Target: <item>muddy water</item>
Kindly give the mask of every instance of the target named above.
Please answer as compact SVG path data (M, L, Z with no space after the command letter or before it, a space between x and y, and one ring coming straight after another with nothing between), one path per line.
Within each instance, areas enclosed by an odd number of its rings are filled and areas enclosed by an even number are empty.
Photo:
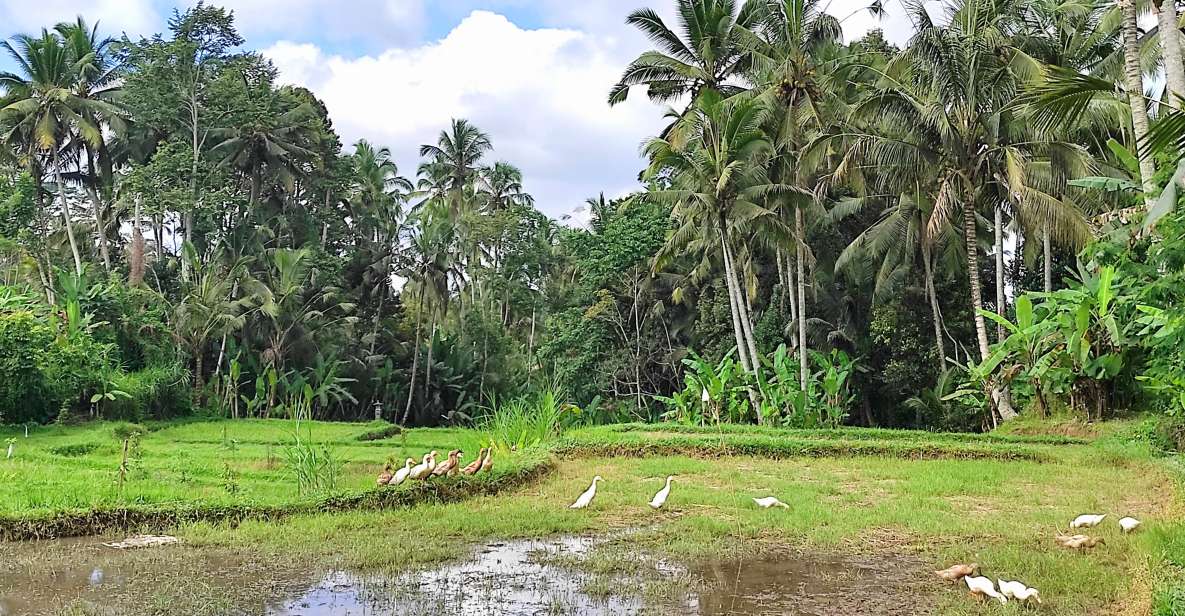
M163 595L176 594L174 608L186 603L179 598L202 590L209 593L191 600L209 614L257 614L269 616L374 616L414 614L613 615L623 614L836 616L850 614L898 615L925 613L911 596L927 587L916 588L920 563L906 560L865 560L825 557L786 557L696 564L691 567L639 558L635 567L630 559L613 571L581 566L606 539L568 537L488 543L477 548L470 559L394 576L365 575L336 570L322 575L278 570L273 565L241 561L194 548L175 546L124 552L102 548L95 543L50 548L74 557L55 562L72 562L69 566L39 564L26 556L27 570L0 571L0 616L55 613L81 604L92 608L117 607L121 613L150 613ZM197 606L175 613L197 613ZM650 592L660 584L662 593Z
M580 558L598 541L588 538L569 538L489 543L478 549L472 559L393 578L357 576L335 571L300 596L268 611L269 616L354 616L388 614L615 614L636 614L644 608L639 598L627 596L591 596L584 588L587 577L577 572L541 563L557 558Z
M857 614L872 614L884 616L923 614L929 612L919 599L931 593L933 586L917 561L898 557L870 559L844 558L815 556L792 558L771 558L745 561L715 562L702 565L694 571L710 588L699 593L695 613L706 616L753 615L834 616Z

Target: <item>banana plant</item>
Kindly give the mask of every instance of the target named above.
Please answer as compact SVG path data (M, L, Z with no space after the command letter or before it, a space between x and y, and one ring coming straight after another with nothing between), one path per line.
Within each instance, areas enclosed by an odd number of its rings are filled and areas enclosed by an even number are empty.
M1035 313L1032 299L1027 295L1021 295L1015 302L1016 323L1000 315L986 310L979 311L983 316L1007 329L1008 337L995 346L991 359L996 366L1004 364L1001 372L1007 379L1021 373L1030 380L1034 394L1039 402L1041 416L1049 409L1045 396L1045 384L1046 376L1054 366L1055 356L1052 352L1056 341L1056 323Z

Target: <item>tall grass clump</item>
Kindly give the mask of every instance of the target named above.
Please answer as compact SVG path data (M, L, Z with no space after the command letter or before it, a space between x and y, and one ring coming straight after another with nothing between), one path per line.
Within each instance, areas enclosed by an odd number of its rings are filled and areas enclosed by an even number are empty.
M479 429L484 432L496 447L519 450L559 438L580 413L578 408L566 402L561 391L555 388L547 388L532 396L519 397L501 404L495 403L485 409L485 414L478 424Z
M314 441L310 428L303 437L298 426L292 432L292 444L284 449L287 468L297 483L300 495L332 491L336 489L341 468L341 463L328 445L319 445Z

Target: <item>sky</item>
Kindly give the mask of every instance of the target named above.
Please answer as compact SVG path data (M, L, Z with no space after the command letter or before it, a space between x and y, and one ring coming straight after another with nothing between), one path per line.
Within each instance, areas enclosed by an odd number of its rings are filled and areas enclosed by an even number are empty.
M311 0L214 0L232 11L248 48L258 50L278 67L281 82L308 87L326 103L332 122L346 145L362 139L390 148L403 176L414 176L420 143L433 143L452 118L466 118L488 133L495 147L491 160L508 160L523 170L525 189L535 196L538 208L557 220L569 216L577 224L587 217L582 201L603 192L613 198L636 189L638 172L645 166L639 153L641 143L662 128L664 107L648 102L643 89L634 89L626 103L609 108L606 95L628 62L651 47L644 36L623 22L632 9L651 6L674 28L673 0ZM137 37L163 31L171 13L192 3L161 0L0 0L0 36L29 32L82 15L106 34ZM899 0L887 0L888 17L879 22L864 10L870 0L831 0L825 10L841 19L849 41L879 26L891 42L904 44L911 28Z

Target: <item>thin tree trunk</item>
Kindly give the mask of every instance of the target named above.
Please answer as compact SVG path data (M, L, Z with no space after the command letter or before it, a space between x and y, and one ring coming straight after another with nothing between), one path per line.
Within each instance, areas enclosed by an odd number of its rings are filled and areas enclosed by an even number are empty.
M795 224L797 240L796 245L796 279L798 305L799 351L800 386L802 391L807 390L808 370L806 325L805 286L805 275L804 271L805 251L804 247L805 239L805 228L801 208L795 208Z
M131 250L129 268L129 286L138 286L143 283L145 266L144 239L141 227L141 196L136 194L135 198Z
M156 254L157 260L163 260L165 251L163 235L163 214L158 214L153 216L153 229L154 239L156 246Z
M203 361L204 349L201 347L205 345L200 345L195 351L195 372L194 376L195 380L195 388L200 391L204 386L203 369Z
M107 244L107 225L103 221L103 205L94 186L87 182L87 194L90 199L90 204L91 210L95 215L95 235L98 239L98 253L103 259L103 269L111 272L111 252Z
M385 264L384 269L384 276L381 285L382 291L374 319L372 331L372 338L369 349L369 355L374 355L385 299L388 293L390 281L390 275Z
M1142 68L1140 61L1139 38L1135 0L1118 0L1123 16L1124 74L1127 96L1132 115L1133 133L1140 168L1141 182L1144 192L1145 205L1150 209L1154 203L1153 193L1156 187L1153 179L1156 171L1155 163L1151 154L1144 151L1141 147L1146 140L1150 124L1144 96Z
M424 293L422 285L419 292L419 298L416 309L417 313L415 335L415 341L413 355L413 361L408 391L408 396L402 420L400 424L406 425L409 418L415 390L418 364L420 339L422 322L422 308Z
M433 358L434 342L437 325L435 315L432 315L429 334L427 342L427 350L425 370L424 388L425 402L429 400L431 384L431 374L433 366Z
M941 312L935 288L932 267L930 249L928 245L923 245L923 258L926 292L931 307L937 354L939 373L946 372L946 362L945 345L943 337Z
M740 271L730 247L725 246L726 255L730 262L738 299L738 305L742 330L747 345L754 371L759 370L761 357L758 351L753 331L753 325L746 286Z
M981 313L982 307L982 291L979 278L978 247L974 206L973 201L968 198L962 203L964 232L967 256L968 274L974 318L981 361L986 360L990 353L990 348L985 321ZM989 393L994 403L992 417L993 423L997 413L1005 420L1015 417L1016 413L1011 406L1010 390L1001 384L993 384Z
M1165 73L1167 88L1171 96L1167 97L1172 106L1179 107L1179 97L1185 97L1185 64L1183 60L1178 16L1174 0L1157 0L1157 10L1159 36L1163 52Z
M1004 274L1003 233L1002 210L997 205L994 209L994 232L996 311L999 315L1006 315L1007 307L1005 295ZM1005 337L1005 331L1002 324L997 324L997 342L1003 341Z
M786 293L789 300L789 315L791 323L791 339L793 347L796 353L800 342L797 318L798 312L796 277L790 255L786 253L785 257L787 276L787 288Z
M39 283L49 305L53 305L55 302L51 284L41 257L38 256L33 259L37 269Z
M72 222L66 197L64 184L61 173L58 150L55 144L52 153L52 157L54 168L54 172L61 203L63 217L68 239L71 249L76 268L76 274L81 278L83 271L82 260L72 227Z
M732 265L729 258L723 226L720 227L719 234L722 259L725 272L725 281L730 304L730 314L732 318L734 333L739 361L746 372L751 372L751 366L748 356L747 346L740 321L739 311L733 277L731 270Z
M1046 293L1051 293L1053 284L1052 281L1052 263L1051 242L1048 224L1043 230L1043 248L1044 270L1044 289Z
M963 214L964 234L970 291L978 345L980 353L980 360L986 360L990 353L990 346L984 317L980 313L982 306L981 286L979 276L978 247L974 206L969 198L962 205Z

